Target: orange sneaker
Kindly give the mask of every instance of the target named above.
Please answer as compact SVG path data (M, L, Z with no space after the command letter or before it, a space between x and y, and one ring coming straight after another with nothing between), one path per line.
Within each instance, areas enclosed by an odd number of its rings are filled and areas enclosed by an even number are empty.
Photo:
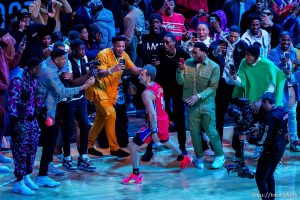
M184 169L188 167L192 162L192 160L193 160L191 156L184 155L183 159L180 161L180 169Z
M141 173L138 175L132 173L129 177L126 178L121 181L122 184L141 184L143 181L142 175Z

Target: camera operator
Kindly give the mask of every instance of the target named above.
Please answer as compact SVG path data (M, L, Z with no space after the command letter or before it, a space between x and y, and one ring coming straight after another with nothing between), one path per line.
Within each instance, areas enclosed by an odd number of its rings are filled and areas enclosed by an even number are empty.
M263 127L261 132L255 137L247 137L249 143L254 143L257 145L262 145L264 148L262 153L258 161L256 172L256 182L262 199L274 199L275 189L275 185L274 172L284 153L286 142L288 116L287 112L284 108L280 106L276 106L276 97L274 93L268 92L262 96L262 104L263 108L267 111L267 115L264 121Z

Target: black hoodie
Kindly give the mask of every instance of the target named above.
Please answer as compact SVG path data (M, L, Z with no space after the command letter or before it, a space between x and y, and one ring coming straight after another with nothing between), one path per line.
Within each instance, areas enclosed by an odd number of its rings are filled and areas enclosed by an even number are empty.
M137 52L138 56L142 58L143 62L143 65L150 64L151 64L151 57L154 53L155 55L155 49L156 51L157 47L163 45L163 39L165 35L168 32L163 28L161 28L160 33L158 35L150 31L150 32L151 33L142 35L142 44L139 44L137 48Z

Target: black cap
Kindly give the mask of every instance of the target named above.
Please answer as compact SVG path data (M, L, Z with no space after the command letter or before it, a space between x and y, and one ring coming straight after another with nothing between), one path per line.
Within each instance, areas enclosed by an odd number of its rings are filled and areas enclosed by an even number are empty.
M30 16L30 14L27 9L24 8L18 11L18 19L20 20L24 18L26 16Z
M3 28L0 28L0 37L2 37L8 33L8 30Z

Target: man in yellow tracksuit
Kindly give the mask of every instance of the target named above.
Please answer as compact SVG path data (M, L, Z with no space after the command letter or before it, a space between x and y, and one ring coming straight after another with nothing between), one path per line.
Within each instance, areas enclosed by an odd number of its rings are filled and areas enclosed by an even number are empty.
M117 141L115 129L116 117L116 112L114 106L117 100L118 89L118 85L122 75L124 69L129 70L133 74L138 75L142 69L135 66L128 55L124 50L126 37L122 36L118 36L113 38L113 47L104 49L97 55L96 60L98 60L102 63L97 68L103 71L106 71L106 77L97 77L94 85L86 90L86 98L94 102L96 109L96 117L93 125L91 129L89 134L88 145L88 153L94 155L98 156L102 156L102 153L96 150L94 146L96 140L103 127L105 127L105 131L107 136L111 155L119 157L126 157L130 155L128 153L119 148ZM125 64L119 61L123 59L125 60Z

